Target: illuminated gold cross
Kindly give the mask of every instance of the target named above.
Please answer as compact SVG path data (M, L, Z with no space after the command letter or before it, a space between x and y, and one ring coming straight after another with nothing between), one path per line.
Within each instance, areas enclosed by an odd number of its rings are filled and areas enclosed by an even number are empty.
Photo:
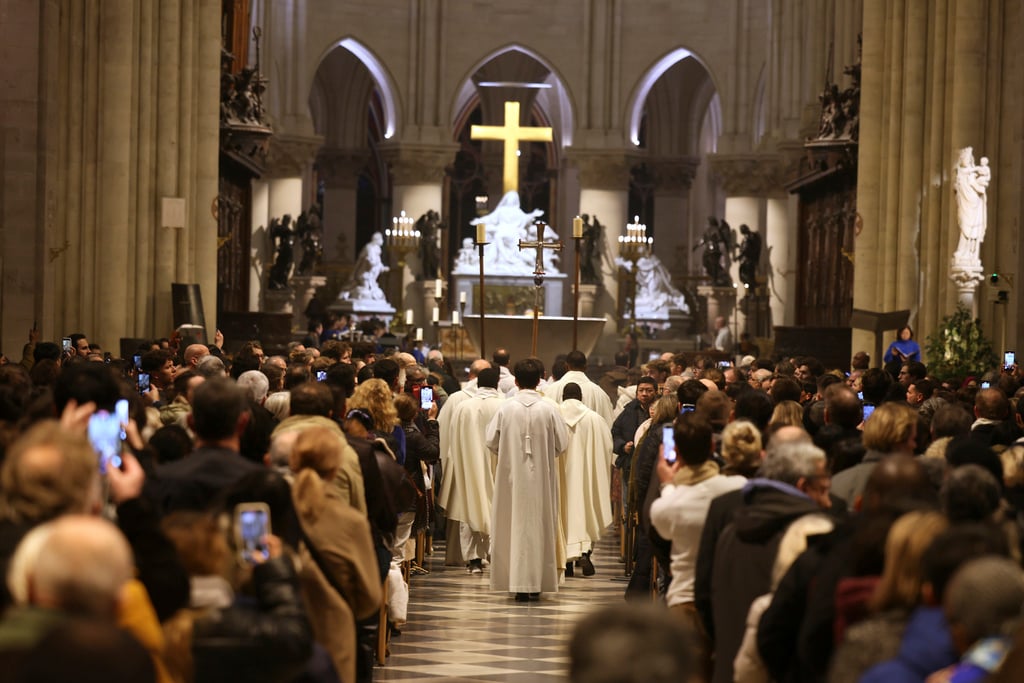
M503 194L512 191L518 191L518 154L520 141L552 141L552 129L548 127L523 127L519 126L520 106L519 102L505 101L504 126L472 125L471 130L471 138L477 140L499 140L504 142L503 165Z

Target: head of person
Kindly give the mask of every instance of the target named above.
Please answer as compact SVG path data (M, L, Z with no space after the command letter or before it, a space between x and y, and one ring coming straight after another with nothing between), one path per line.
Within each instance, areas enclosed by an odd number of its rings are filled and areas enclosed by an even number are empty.
M399 421L404 425L409 425L415 420L420 411L420 407L419 403L412 394L405 393L395 396L394 403Z
M967 436L970 432L973 419L969 411L958 403L947 403L936 409L931 421L930 425L933 438L937 439L945 437L955 437Z
M334 407L334 398L329 387L319 382L307 382L294 387L290 392L290 415L313 415L325 417L331 417Z
M1010 551L1007 538L997 525L973 523L954 523L935 538L924 554L922 561L922 569L924 577L923 600L928 605L942 605L948 584L959 568L972 559L991 555L1009 557Z
M980 389L975 396L975 402L974 411L976 417L990 420L999 421L1005 420L1009 417L1010 411L1010 405L1005 395L1000 389L992 387Z
M769 433L780 427L788 425L795 426L803 426L803 418L804 412L802 407L798 402L787 400L776 403L768 428Z
M46 524L50 527L47 538L40 545L33 565L29 570L29 602L42 608L59 610L67 614L98 618L110 621L115 619L125 584L134 577L135 567L131 549L123 534L111 523L96 516L67 515Z
M510 355L507 349L500 347L495 349L492 355L492 360L495 366L506 367L510 364Z
M733 418L749 420L762 432L766 429L774 410L774 406L768 394L764 390L754 389L740 394L737 398L733 410Z
M933 396L935 389L934 385L930 380L924 379L912 381L907 388L907 403L915 407L918 407Z
M987 556L969 561L956 572L947 590L944 602L944 610L955 649L962 654L978 641L987 637L1010 637L1020 621L1022 604L1024 604L1024 573L1016 562L1006 557Z
M876 612L894 609L912 610L920 604L924 576L922 570L922 557L937 536L948 528L949 523L945 516L936 511L919 510L905 513L890 527L885 544L885 558L882 576L869 603L871 609Z
M760 472L761 477L789 484L804 493L821 508L826 509L832 507L829 492L831 481L827 468L826 453L809 442L809 435L806 440L787 441L767 450Z
M86 514L98 512L103 504L97 456L86 437L64 429L57 420L43 420L32 426L9 447L0 471L0 515L15 522L29 524L44 522L66 514Z
M572 350L566 357L566 362L569 370L576 371L585 371L587 367L587 357L582 351L576 350Z
M699 397L696 404L696 413L709 422L715 432L721 432L727 423L732 409L732 403L727 394L719 390L709 390Z
M142 355L141 364L141 371L150 375L152 383L161 389L171 386L174 376L174 363L172 354L168 351L163 349L156 349L147 352Z
M880 405L884 400L893 381L888 372L880 368L870 368L865 370L861 377L861 383L863 398L864 402L873 405Z
M246 393L233 382L225 378L208 379L197 387L193 397L193 409L188 419L189 425L195 433L198 441L215 442L242 435L250 417Z
M348 409L361 409L368 413L372 416L375 431L379 432L381 435L390 434L398 422L398 418L390 386L384 380L373 378L359 384L347 402Z
M968 464L954 468L948 475L939 493L943 511L952 523L971 522L984 522L991 521L999 510L1001 502L1001 488L999 483L989 471L978 465Z
M683 382L677 390L676 395L677 401L681 410L695 410L697 402L704 393L708 391L708 388L698 380L689 379Z
M88 356L90 352L90 345L85 335L81 333L72 333L69 336L73 350L77 356L84 358Z
M712 425L702 416L697 413L691 412L677 416L674 423L674 437L679 458L682 463L691 467L698 467L708 461L713 453L713 432Z
M184 569L191 577L214 576L227 577L232 562L229 545L216 517L209 512L191 511L175 511L165 516L161 521L161 530L171 542Z
M182 356L183 364L189 367L194 368L203 357L210 355L209 348L203 344L192 344L187 346Z
M902 366L899 372L898 379L900 384L906 387L915 382L925 379L927 375L927 369L925 365L918 361L907 361Z
M247 393L248 398L254 402L261 405L265 400L269 392L270 382L265 373L258 370L250 370L240 375L237 381L238 386L244 389Z
M570 400L575 400L582 401L583 396L581 387L578 383L572 382L568 382L563 386L562 395L563 401Z
M468 379L472 380L478 377L480 372L485 369L493 367L498 370L500 376L500 366L492 366L492 364L484 359L476 359L469 365L468 375Z
M745 476L752 476L760 466L762 455L762 441L760 432L753 423L747 420L736 420L726 425L722 433L721 454L729 469Z
M889 512L900 514L917 509L934 509L938 507L938 494L925 467L919 459L907 454L895 454L882 459L871 472L859 501L851 501L857 509L866 514Z
M825 406L825 412L824 417L826 424L835 424L845 430L853 430L863 421L863 403L852 389L842 384L833 384L826 389L824 394Z
M476 377L478 387L483 388L497 389L500 376L500 372L498 368L494 367L487 367L478 371Z
M296 434L288 460L288 465L293 472L298 473L305 469L315 472L324 482L333 480L342 463L346 450L351 448L339 432L322 426L312 426L299 430L289 430Z
M658 383L653 377L645 376L638 381L636 391L636 397L642 407L648 407L657 396L658 390Z
M666 610L636 602L628 602L593 612L581 620L576 627L569 645L570 666L569 679L571 683L672 683L689 680L693 667L692 634Z
M346 413L343 422L343 430L348 437L369 438L373 437L373 432L375 425L374 417L365 408L349 408Z
M908 341L912 339L914 335L912 328L907 324L898 331L898 339L904 341Z
M788 376L778 376L772 381L769 393L776 406L783 401L793 401L799 403L802 393L802 388L800 383L793 378Z
M521 389L528 390L532 390L536 389L543 373L543 367L538 359L532 358L524 358L515 364L513 372L517 386Z
M868 353L864 351L857 351L851 359L851 369L856 370L866 370L870 365L870 357Z
M910 455L914 453L916 446L918 416L917 412L905 403L889 402L879 406L865 422L863 429L863 442L866 449L878 451L884 454L891 453L902 453Z
M206 379L219 378L223 378L227 375L225 363L222 358L212 355L208 355L200 359L195 368L195 372Z
M373 376L384 381L392 391L398 390L400 386L400 366L396 361L389 358L383 358L373 364Z

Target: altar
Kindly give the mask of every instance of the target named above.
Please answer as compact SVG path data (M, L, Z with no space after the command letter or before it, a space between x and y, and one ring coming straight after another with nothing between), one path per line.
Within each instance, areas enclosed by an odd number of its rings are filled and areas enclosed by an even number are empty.
M480 357L489 358L494 349L500 346L508 350L514 366L516 361L531 355L533 316L492 315L488 314L484 322L488 348ZM572 352L573 326L573 317L563 317L541 316L538 321L539 327L536 356L544 362L546 371L550 372L552 363L557 355ZM604 318L578 318L578 350L590 356L600 339L606 322ZM479 349L480 339L480 321L478 315L466 315L464 319L465 330L473 346Z
M516 316L532 314L535 298L535 288L533 276L525 274L503 275L486 274L484 293L486 299L483 309L489 320L491 315ZM562 273L545 274L540 299L540 311L542 316L561 316L563 312L563 294L565 282L568 276ZM462 273L451 273L458 295L454 300L461 301L461 293L466 295L466 314L479 314L480 281L479 276Z

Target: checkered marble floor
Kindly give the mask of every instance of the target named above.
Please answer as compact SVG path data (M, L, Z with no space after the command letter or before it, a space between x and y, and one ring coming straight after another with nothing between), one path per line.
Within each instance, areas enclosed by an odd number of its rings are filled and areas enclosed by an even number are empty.
M568 663L567 646L575 625L582 616L602 607L622 602L626 583L611 578L622 576L623 566L618 560L618 537L609 532L592 554L597 574L585 579L577 568L575 577L566 578L557 594L542 594L539 602L516 603L510 594L490 592L488 568L483 575L469 575L463 567L444 567L444 548L436 546L427 563L430 574L412 576L407 623L401 634L392 638L387 664L374 670L374 680L413 683L432 681L498 681L512 683L537 683L567 680Z

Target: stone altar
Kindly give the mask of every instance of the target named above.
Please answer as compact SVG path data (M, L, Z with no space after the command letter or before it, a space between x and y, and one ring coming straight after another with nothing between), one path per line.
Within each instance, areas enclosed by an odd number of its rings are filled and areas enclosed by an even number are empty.
M497 275L485 274L485 294L487 301L484 309L489 319L491 315L525 315L533 310L534 300L534 281L532 275ZM549 273L544 276L541 301L541 315L546 317L563 315L563 293L567 275L560 273ZM479 274L453 273L451 277L459 294L466 293L466 313L478 314ZM459 301L459 297L454 297L453 301Z

